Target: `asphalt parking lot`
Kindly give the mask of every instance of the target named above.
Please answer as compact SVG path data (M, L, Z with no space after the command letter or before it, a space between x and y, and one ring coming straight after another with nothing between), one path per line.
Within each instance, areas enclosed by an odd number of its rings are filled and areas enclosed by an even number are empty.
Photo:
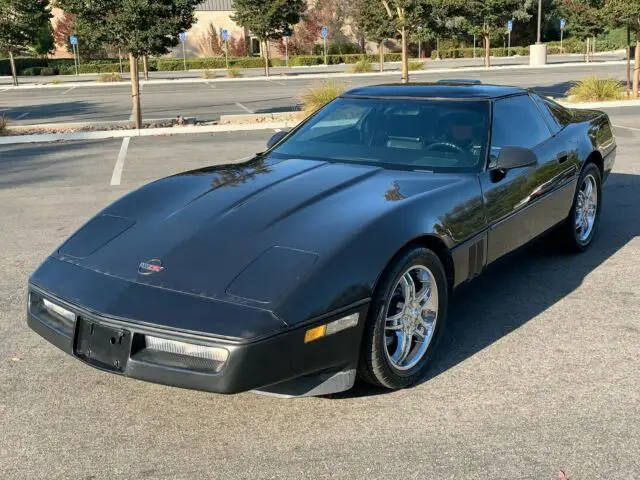
M247 156L262 149L271 131L130 139L118 183L114 181L114 167L122 149L122 140L0 146L0 381L0 478L151 479L359 478L481 478L556 479L561 469L572 479L640 478L640 142L640 112L626 108L610 110L619 145L617 164L604 189L604 203L597 237L587 254L566 256L547 239L489 270L484 276L460 290L452 303L449 326L429 378L416 388L389 393L362 386L334 397L285 400L248 393L230 397L154 385L99 372L63 354L28 329L25 322L26 280L41 260L92 215L123 194L151 180L177 172Z
M321 78L285 78L274 76L269 79L252 79L248 81L197 81L193 83L150 83L142 85L141 101L144 120L175 118L179 116L194 117L201 121L218 120L221 115L255 113L270 113L297 109L302 95L312 86L325 80ZM21 89L0 88L0 114L7 115L13 125L30 125L51 123L62 124L80 122L103 122L126 121L131 118L132 109L129 84L124 83L50 88L27 88ZM550 68L528 68L509 70L467 70L436 71L433 62L423 71L411 73L414 82L432 82L445 79L459 78L479 80L485 83L505 84L531 88L548 96L563 97L574 82L592 76L624 80L625 66L618 64L574 64L557 65ZM398 81L398 73L392 71L390 75L354 75L336 80L347 88Z

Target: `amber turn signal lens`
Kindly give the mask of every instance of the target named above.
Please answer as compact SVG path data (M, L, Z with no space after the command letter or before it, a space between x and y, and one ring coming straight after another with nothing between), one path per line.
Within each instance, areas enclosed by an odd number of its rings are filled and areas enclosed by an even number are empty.
M317 327L310 329L305 332L304 343L308 343L321 338L325 336L326 330L326 325L322 325Z

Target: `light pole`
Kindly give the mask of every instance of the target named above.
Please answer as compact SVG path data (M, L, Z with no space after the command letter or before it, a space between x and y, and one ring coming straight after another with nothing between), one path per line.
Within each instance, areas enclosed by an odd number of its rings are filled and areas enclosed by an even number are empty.
M537 33L537 44L541 44L541 33L542 13L542 0L538 0L538 12Z
M529 61L530 65L534 66L545 65L547 62L547 45L542 43L542 0L538 0L538 7L537 30L537 40L535 44L530 46L530 56Z

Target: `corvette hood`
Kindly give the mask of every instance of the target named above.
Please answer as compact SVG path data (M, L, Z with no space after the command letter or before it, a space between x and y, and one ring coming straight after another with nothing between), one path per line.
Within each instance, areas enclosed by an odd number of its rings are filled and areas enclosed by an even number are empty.
M455 176L384 170L376 167L309 160L277 160L259 157L247 163L188 172L152 183L119 200L89 222L64 244L53 257L101 273L129 281L209 298L241 303L260 303L268 306L277 302L291 282L298 281L330 252L360 228L401 200L455 183Z

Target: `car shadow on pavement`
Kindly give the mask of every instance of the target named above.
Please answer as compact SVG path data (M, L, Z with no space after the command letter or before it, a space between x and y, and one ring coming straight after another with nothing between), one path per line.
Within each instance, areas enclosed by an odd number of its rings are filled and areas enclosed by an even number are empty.
M463 286L455 292L450 305L448 323L427 376L421 383L425 383L443 373L522 326L580 287L584 278L605 262L628 243L640 235L640 175L612 173L604 187L601 215L597 233L591 248L583 254L566 253L558 244L553 234L542 237L537 241L491 266L478 279ZM357 382L352 390L330 397L335 398L349 398L382 394L389 392Z
M101 111L100 107L92 102L82 101L70 101L61 103L48 103L29 105L24 105L17 107L11 107L4 113L9 117L10 121L20 121L20 124L37 123L32 120L46 120L46 123L58 123L57 117L69 117L64 123L78 121L72 119L79 115L83 115L100 114L100 120L105 118ZM91 118L84 118L83 121L91 121Z
M538 86L530 87L530 89L544 96L557 98L562 97L566 97L568 91L578 82L572 81L564 82L552 85L542 86Z

